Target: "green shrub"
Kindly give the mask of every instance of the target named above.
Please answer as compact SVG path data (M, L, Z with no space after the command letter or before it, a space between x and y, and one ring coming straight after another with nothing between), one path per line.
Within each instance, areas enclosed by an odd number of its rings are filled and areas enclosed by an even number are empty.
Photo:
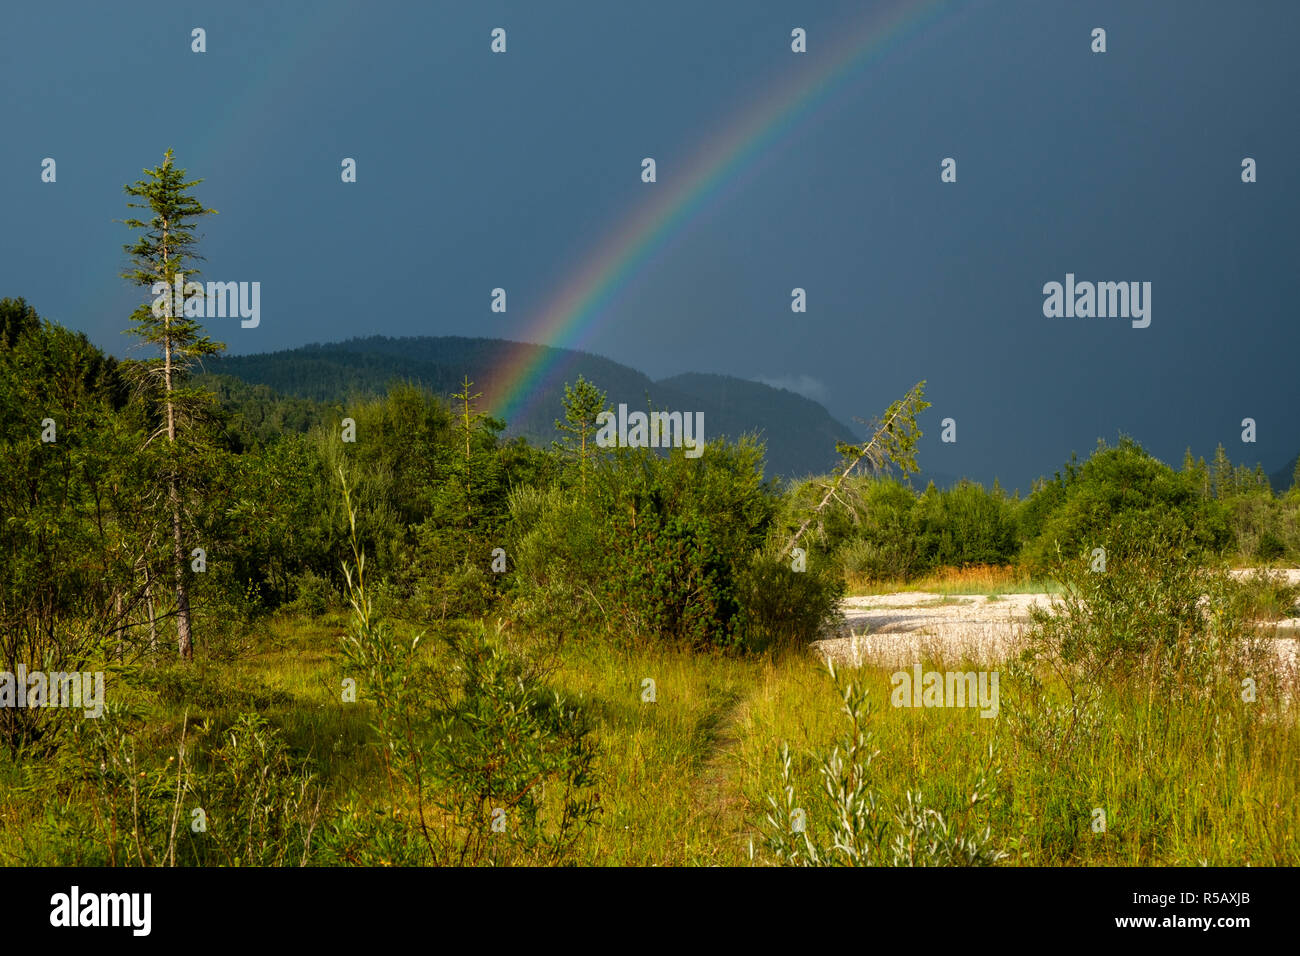
M1300 583L1290 584L1285 576L1260 569L1246 578L1233 581L1230 591L1231 607L1246 621L1274 621L1300 615L1300 607L1296 606L1300 598Z
M1053 505L1036 536L1025 544L1024 556L1035 573L1044 572L1054 562L1057 551L1072 556L1099 545L1118 522L1139 522L1161 536L1184 538L1188 548L1216 554L1232 542L1222 504L1202 496L1192 475L1178 473L1149 455L1135 442L1125 437L1113 449L1101 441L1092 457L1081 467L1067 466L1066 476L1040 487L1021 510L1022 529L1028 512L1038 510L1034 497L1041 496Z
M760 651L787 646L802 645L827 635L840 617L838 603L845 590L844 580L835 564L815 556L809 556L806 571L794 572L790 557L780 557L772 547L756 552L738 573L736 590L740 609L740 618L737 632L740 645L749 650Z
M482 624L441 630L442 645L429 654L421 645L422 634L409 641L399 639L374 611L367 594L364 557L358 550L347 576L353 620L342 646L345 667L373 708L372 727L388 790L388 809L370 812L354 801L326 825L321 850L331 860L366 863L459 865L554 864L566 861L579 835L595 819L595 746L586 712L545 689L546 668L508 647L502 629L490 636Z
M835 555L836 563L844 575L858 577L871 581L904 581L913 578L922 570L923 564L918 544L914 539L899 538L878 543L873 541L859 539L846 542L840 546Z
M807 609L757 594L755 582L770 571L751 567L772 530L777 501L775 491L761 476L762 449L750 439L731 444L721 440L709 445L698 458L687 458L679 448L664 456L647 449L620 449L593 462L584 493L575 487L547 491L521 490L512 494L511 507L516 526L512 549L516 560L515 607L529 626L551 633L578 625L625 643L648 642L693 647L734 647L749 638L763 645L779 636L807 632ZM789 606L795 618L782 622L773 616ZM806 594L823 586L803 581ZM815 599L814 608L825 608L827 601Z
M285 607L289 612L316 618L325 615L337 602L338 596L327 579L308 569L295 577L292 582L293 598Z
M1274 499L1267 490L1254 490L1231 497L1224 502L1233 548L1241 561L1267 563L1284 556L1287 550L1284 539L1284 502Z
M952 487L939 492L931 485L917 502L913 518L921 543L924 564L929 567L961 567L980 564L1005 565L1016 557L1017 547L1014 508L997 487L988 491L977 483L963 481Z
M995 864L1008 855L996 847L989 828L978 831L957 825L927 803L919 790L907 792L904 804L890 814L882 807L871 778L871 765L879 752L873 749L873 735L869 729L870 711L866 687L847 678L828 659L827 668L842 701L842 711L849 725L848 732L830 752L816 756L822 791L801 808L789 747L783 744L781 752L781 796L766 796L769 811L763 823L767 853L778 866L986 866ZM964 813L968 814L992 796L991 784L998 774L989 752L989 765L980 769L971 788Z
M229 728L218 733L207 723L192 728L186 719L176 731L175 751L167 756L141 716L110 706L99 719L73 722L56 758L35 777L50 798L43 827L58 861L63 864L107 866L212 865L276 866L305 864L311 855L311 837L319 817L321 794L309 765L291 756L278 731L257 714L241 714Z
M1259 653L1252 629L1242 617L1238 586L1224 573L1203 566L1204 554L1190 531L1146 516L1125 518L1092 544L1104 550L1104 565L1095 551L1087 550L1069 556L1060 552L1051 566L1051 576L1061 584L1061 593L1052 608L1032 607L1027 660L1046 665L1059 676L1069 676L1082 697L1091 696L1102 682L1140 671L1149 680L1170 689L1204 694L1217 676L1243 673L1244 660Z

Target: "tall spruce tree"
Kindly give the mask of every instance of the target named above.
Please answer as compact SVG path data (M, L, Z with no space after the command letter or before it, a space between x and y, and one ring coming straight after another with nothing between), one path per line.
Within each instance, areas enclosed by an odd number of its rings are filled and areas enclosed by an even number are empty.
M178 651L181 659L192 659L192 631L187 583L188 565L183 525L185 480L182 446L211 400L207 392L185 386L192 364L224 349L224 345L210 340L199 323L170 294L181 276L186 297L190 295L189 281L199 273L192 266L203 258L195 251L198 240L193 230L197 218L217 212L204 206L188 191L203 180L186 181L186 171L176 166L170 148L159 167L144 170L147 178L124 187L127 195L141 202L128 202L128 206L152 212L149 221L133 218L122 220L130 229L143 231L135 242L124 245L133 263L121 276L151 290L151 299L132 312L129 332L160 351L160 357L134 364L137 385L145 392L145 397L158 403L162 421L145 444L165 435L168 449L160 481L167 488L165 501L171 524L173 574L175 589ZM166 283L167 295L159 296L152 291L157 283Z

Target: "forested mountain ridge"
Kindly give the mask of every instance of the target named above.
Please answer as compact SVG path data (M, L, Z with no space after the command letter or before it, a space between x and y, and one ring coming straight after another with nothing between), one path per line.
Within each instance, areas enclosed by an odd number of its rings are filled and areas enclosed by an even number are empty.
M230 376L250 384L265 386L285 396L335 405L354 396L383 394L393 382L412 382L443 396L458 390L465 375L474 382L475 390L491 395L508 368L517 367L522 349L530 362L550 353L543 359L565 361L566 373L528 404L519 419L507 422L506 435L521 435L544 446L557 436L553 425L562 408L563 386L581 376L605 392L611 405L626 403L631 410L646 408L647 398L656 408L704 413L706 439L756 432L766 443L767 474L794 477L826 471L838 461L834 444L860 440L854 430L833 418L821 404L800 395L760 383L722 375L686 373L656 382L637 370L594 354L485 338L439 337L394 338L375 336L263 354L223 356L207 363L210 385L216 376Z

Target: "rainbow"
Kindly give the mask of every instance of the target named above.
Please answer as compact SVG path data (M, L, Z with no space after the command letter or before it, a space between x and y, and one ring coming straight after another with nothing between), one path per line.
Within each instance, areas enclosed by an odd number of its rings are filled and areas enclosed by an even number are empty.
M852 89L852 81L909 37L917 34L954 7L959 0L899 0L880 4L854 29L843 30L829 54L817 49L825 41L823 32L809 34L811 65L796 80L769 92L697 150L684 171L668 171L664 181L644 187L652 196L618 227L595 245L593 255L580 265L530 324L524 336L528 342L578 350L601 321L612 315L620 293L670 246L702 212L737 191L777 154L773 149L824 106L835 92ZM523 345L509 354L487 399L494 414L512 423L528 413L543 392L560 381L573 362L571 354Z

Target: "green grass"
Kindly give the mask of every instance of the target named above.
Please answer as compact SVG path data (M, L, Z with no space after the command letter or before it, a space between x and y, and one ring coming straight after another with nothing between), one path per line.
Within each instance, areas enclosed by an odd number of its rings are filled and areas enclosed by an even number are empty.
M1003 670L1000 717L984 720L974 709L891 707L889 671L867 667L856 676L870 687L877 757L872 778L886 808L900 803L909 788L921 787L929 803L962 824L989 828L1011 863L1046 865L1295 865L1300 862L1300 803L1296 793L1300 738L1295 708L1243 703L1231 684L1200 700L1170 700L1132 679L1101 688L1094 727L1071 752L1058 749L1063 731L1043 709L1046 699L1064 701L1061 687L1036 692ZM589 865L736 865L748 862L750 839L760 848L766 794L776 792L779 746L789 742L810 829L824 824L812 754L829 748L845 731L835 691L819 660L799 651L764 657L740 657L652 648L615 649L596 642L568 641L547 683L590 709L600 750L600 818L577 845L572 862ZM187 713L191 728L206 720L216 736L243 710L256 710L280 730L296 758L311 761L325 788L324 814L349 797L380 803L384 784L367 723L367 706L340 702L338 639L345 622L337 615L315 620L281 616L259 623L261 649L229 665L201 660L144 672L133 702L147 717L154 749L140 759L166 761ZM0 863L75 863L76 859L45 826L47 796L27 765L0 753ZM966 819L963 800L991 744L1001 770L993 800ZM1106 811L1107 832L1092 832L1093 808ZM656 701L641 701L645 678L655 681ZM926 668L964 670L960 662L935 661Z
M1290 584L1283 576L1258 570L1236 581L1237 592L1235 599L1238 608L1249 618L1263 622L1271 622L1300 616L1300 583Z
M1032 576L1025 571L1012 567L980 565L966 568L942 568L910 580L871 580L850 576L848 592L849 596L872 596L913 591L955 595L983 595L987 596L1032 593L1058 593L1061 589L1057 582Z

